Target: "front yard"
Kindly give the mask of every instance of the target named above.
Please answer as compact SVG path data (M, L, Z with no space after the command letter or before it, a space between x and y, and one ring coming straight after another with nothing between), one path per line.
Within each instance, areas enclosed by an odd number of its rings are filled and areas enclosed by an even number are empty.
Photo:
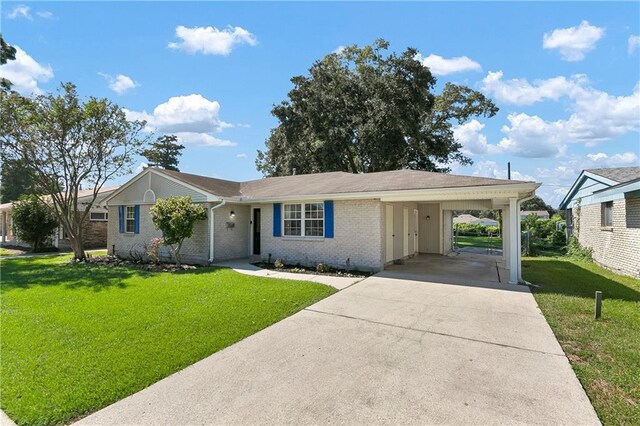
M228 269L205 268L177 273L152 273L139 270L68 264L69 256L56 256L2 260L0 376L1 407L18 424L53 424L69 422L132 394L169 375L270 325L335 292L333 288L316 283L244 276Z
M605 424L640 424L640 280L614 274L592 263L571 261L564 258L524 258L523 263L524 279L543 286L533 292L535 298L567 356L601 420ZM594 320L594 296L596 289L603 292L602 318Z
M477 236L466 236L460 235L456 237L456 240L458 247L478 247L485 248L502 249L502 239L499 237Z

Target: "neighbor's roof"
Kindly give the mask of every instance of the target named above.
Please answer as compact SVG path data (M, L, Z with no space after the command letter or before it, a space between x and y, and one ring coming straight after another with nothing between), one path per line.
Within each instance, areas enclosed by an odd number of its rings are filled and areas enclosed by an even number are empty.
M640 178L640 167L623 167L619 168L605 168L589 169L585 169L585 171L591 173L601 176L619 183L624 183L635 179Z
M437 189L505 185L530 182L448 174L443 173L409 170L403 170L358 174L343 172L335 172L273 177L244 182L236 182L190 174L153 168L155 170L215 195L225 197L239 196L251 198L265 198L283 196L302 196L311 195L371 192L400 190Z

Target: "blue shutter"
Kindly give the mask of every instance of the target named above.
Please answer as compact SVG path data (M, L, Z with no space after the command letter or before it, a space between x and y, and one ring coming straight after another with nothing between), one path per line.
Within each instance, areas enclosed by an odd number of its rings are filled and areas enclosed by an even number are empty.
M324 210L325 232L325 238L334 238L334 216L333 201L329 200L324 200Z
M139 205L135 205L134 208L134 232L135 234L139 234L140 213L140 207Z
M118 211L119 227L119 231L120 233L124 233L125 232L124 223L124 206L120 205L122 206L118 206Z
M276 237L280 237L281 235L281 222L282 224L281 215L281 204L279 203L274 203L273 206L273 236Z

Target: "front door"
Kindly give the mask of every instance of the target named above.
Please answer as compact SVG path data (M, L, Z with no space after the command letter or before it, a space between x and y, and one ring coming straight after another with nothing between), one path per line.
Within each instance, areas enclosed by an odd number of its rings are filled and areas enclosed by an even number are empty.
M414 232L413 247L413 251L416 255L419 251L419 232L418 228L419 224L419 213L418 209L414 209Z
M403 211L403 257L409 256L409 241L410 237L409 230L409 212L408 208L404 208Z
M253 245L253 252L252 254L256 255L260 255L261 251L260 244L261 217L261 211L258 207L253 210L253 221L252 219L253 225L252 235Z

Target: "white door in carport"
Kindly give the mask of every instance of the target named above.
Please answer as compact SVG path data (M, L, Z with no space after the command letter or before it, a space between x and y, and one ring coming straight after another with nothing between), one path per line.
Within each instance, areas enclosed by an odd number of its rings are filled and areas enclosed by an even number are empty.
M390 262L394 260L394 234L393 230L394 226L393 211L393 205L386 205L385 215L386 227L386 246L385 261Z
M409 254L409 242L410 238L409 229L409 209L404 207L403 212L403 257L407 257Z
M417 254L419 250L419 234L418 230L419 218L419 213L418 209L414 209L414 229L413 250L413 254Z

